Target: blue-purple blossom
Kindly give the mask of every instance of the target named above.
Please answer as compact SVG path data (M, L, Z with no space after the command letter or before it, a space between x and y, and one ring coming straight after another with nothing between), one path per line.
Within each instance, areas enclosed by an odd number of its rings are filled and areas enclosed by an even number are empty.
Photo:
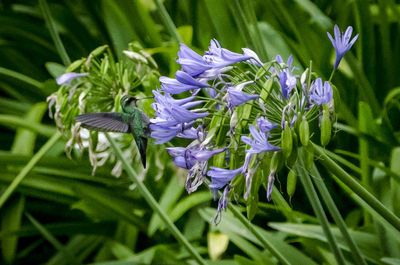
M334 27L334 31L335 39L333 39L333 38L329 32L327 33L329 38L331 41L334 48L336 52L336 56L334 68L336 70L341 60L345 54L353 45L357 39L358 38L358 34L350 41L353 29L350 25L346 30L344 34L340 32L339 26L335 25Z
M279 82L280 82L282 94L285 99L288 100L290 96L290 94L292 90L296 85L297 76L293 76L288 69L284 69L280 74L280 78Z
M229 86L227 90L229 98L228 101L228 105L230 109L231 109L236 106L240 105L250 100L258 99L259 95L250 95L246 93L242 92L242 90L245 86L249 84L254 83L253 81L248 81L235 86L236 87L230 86Z
M70 85L71 81L75 79L81 77L86 76L89 74L87 73L78 73L70 72L72 73L67 73L63 74L56 79L57 84L60 85Z
M319 78L315 80L316 81L312 84L311 89L310 98L313 103L319 105L325 104L329 103L332 99L333 95L333 91L331 86L328 81L324 81L324 85L322 85L322 80L323 79Z
M207 175L211 177L211 179L212 183L208 186L211 188L216 189L220 189L224 187L227 184L237 175L242 172L242 167L233 170L220 168L216 167L210 167L210 169L207 173Z
M247 60L251 63L257 66L258 67L264 66L262 62L256 53L252 50L248 48L242 48L243 51L245 55L247 55L251 57L253 59Z
M199 118L202 118L208 115L208 113L196 113L187 109L202 103L202 101L193 101L194 96L178 100L173 98L168 93L162 94L158 91L154 90L153 93L155 97L155 103L152 103L152 106L155 111L156 118L150 119L151 138L152 137L158 140L154 144L161 144L167 142L176 136L180 137L194 139L199 137L200 133L194 129L190 128L193 126L193 121Z
M208 151L210 150L200 150L200 146L199 145L195 145L195 146L185 148L181 147L176 147L166 148L170 155L174 157L174 161L177 166L187 169L191 169L196 163L197 162L205 162L209 159L214 155L222 152L226 150L226 148L222 148L214 150Z
M278 125L277 123L273 123L268 120L268 119L264 117L261 117L256 120L256 122L257 126L260 131L260 132L265 133L269 133L269 131L277 127Z
M214 38L209 46L209 50L205 52L204 56L201 56L182 43L180 46L180 49L178 53L178 57L177 62L181 65L183 70L187 73L192 76L197 76L209 70L214 69L221 69L231 64L246 60L251 59L251 56L235 53L221 47L219 43Z
M249 128L250 132L254 139L254 140L251 138L247 136L243 136L242 135L241 140L252 147L248 150L245 151L252 154L270 151L276 151L281 149L281 148L274 146L268 142L268 140L266 134L258 131L254 126L250 125Z
M164 92L172 94L178 94L183 92L200 88L208 87L209 85L207 83L201 82L197 80L190 75L182 71L177 71L175 75L176 79L171 78L163 76L159 78L160 84L161 82L162 89Z

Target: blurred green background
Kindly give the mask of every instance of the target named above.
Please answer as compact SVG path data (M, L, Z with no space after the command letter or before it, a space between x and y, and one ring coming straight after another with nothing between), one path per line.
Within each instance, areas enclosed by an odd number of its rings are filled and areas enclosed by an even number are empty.
M306 68L312 59L313 71L328 80L336 54L325 32L333 33L335 23L343 30L350 25L361 36L342 62L333 80L341 95L341 103L333 140L327 148L342 156L344 163L353 162L347 169L363 183L387 207L399 215L400 151L399 147L400 113L400 73L400 7L398 1L386 0L368 1L253 0L177 0L155 1L147 0L89 1L1 0L0 5L0 192L3 196L13 182L12 192L7 200L1 201L1 259L4 264L184 264L194 262L186 250L175 240L137 192L126 174L118 178L110 175L113 165L106 165L98 169L94 177L86 154L68 159L64 152L65 140L58 140L41 154L40 149L56 131L53 119L49 119L46 98L58 89L55 78L62 74L69 63L54 38L58 34L71 61L86 57L97 47L108 44L113 54L119 58L131 42L137 43L156 60L161 75L172 76L179 66L175 61L180 40L200 53L209 45L210 39L215 38L226 48L239 53L244 46L255 50L264 62L280 54L285 60L291 53L299 73ZM176 167L166 152L150 144L148 150L151 162L144 183L185 236L205 259L216 264L279 264L278 260L228 212L223 214L223 221L218 227L210 224L216 206L207 188L189 196L183 186L186 173ZM282 196L275 195L273 203L266 203L264 192L260 192L261 201L256 216L252 221L294 264L336 264L335 259L301 186L291 200L283 193L286 176L280 176ZM356 197L331 179L331 175L325 172L326 184L362 254L369 264L400 264L399 231L377 221L380 217L365 214L365 208L359 206ZM333 232L347 261L354 264L349 249L335 226ZM151 90L139 86L138 91L151 96Z

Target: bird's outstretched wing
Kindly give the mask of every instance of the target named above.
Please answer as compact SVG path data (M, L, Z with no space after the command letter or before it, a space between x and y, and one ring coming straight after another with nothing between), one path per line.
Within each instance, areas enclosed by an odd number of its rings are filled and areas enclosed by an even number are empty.
M128 124L124 121L123 117L123 113L91 113L87 114L83 114L75 117L76 122L81 122L81 126L88 129L93 130L104 132L117 132L126 133L130 132L130 128Z

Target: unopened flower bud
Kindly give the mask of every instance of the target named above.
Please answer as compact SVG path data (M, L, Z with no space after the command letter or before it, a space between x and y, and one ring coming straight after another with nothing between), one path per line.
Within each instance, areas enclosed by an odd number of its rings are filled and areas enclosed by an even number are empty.
M287 194L291 197L293 196L296 188L297 179L297 175L294 169L291 169L287 177Z
M282 132L281 137L281 147L284 154L285 158L289 158L290 155L292 151L293 146L293 142L292 133L288 122L286 120L285 124L285 128Z
M304 116L300 124L299 131L301 144L304 146L307 146L309 142L309 125L307 120L305 116Z
M331 137L331 123L328 110L324 109L323 112L321 122L321 144L322 146L326 146L329 142Z

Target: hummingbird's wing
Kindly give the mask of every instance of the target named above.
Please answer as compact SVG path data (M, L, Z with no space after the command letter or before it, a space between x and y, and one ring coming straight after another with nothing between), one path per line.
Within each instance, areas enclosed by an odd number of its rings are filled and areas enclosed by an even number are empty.
M81 126L88 129L97 131L106 132L115 132L128 133L130 130L129 125L124 121L123 117L124 113L91 113L87 114L83 114L75 117L76 122L81 122Z

